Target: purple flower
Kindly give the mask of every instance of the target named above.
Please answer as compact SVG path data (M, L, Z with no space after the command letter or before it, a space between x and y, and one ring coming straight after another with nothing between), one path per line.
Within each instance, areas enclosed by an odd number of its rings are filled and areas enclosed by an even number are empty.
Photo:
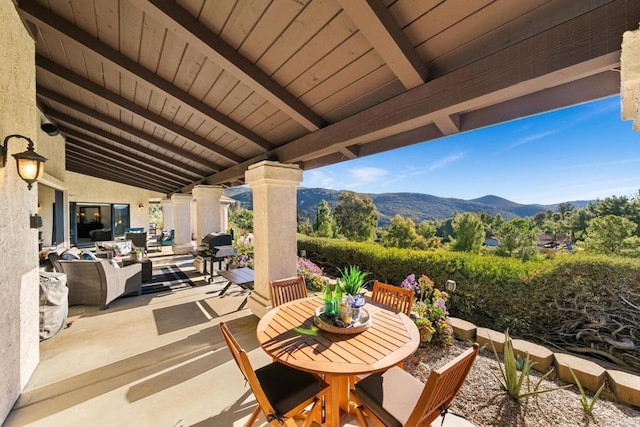
M354 295L347 295L347 305L352 308L360 308L364 306L366 301L365 300L364 296L361 294L358 294Z
M410 275L406 277L404 281L400 284L400 287L413 290L414 292L418 292L419 290L419 285L415 277L415 274L410 274Z

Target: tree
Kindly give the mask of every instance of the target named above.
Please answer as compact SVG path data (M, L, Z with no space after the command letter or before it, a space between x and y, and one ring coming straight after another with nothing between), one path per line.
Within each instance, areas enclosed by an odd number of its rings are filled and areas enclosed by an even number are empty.
M384 245L389 247L408 248L412 246L416 240L418 236L416 232L414 223L410 218L404 219L398 214L392 218L389 229L383 240Z
M297 229L298 233L304 234L310 236L314 235L314 231L313 226L311 222L308 218L306 218L302 221L298 222Z
M418 224L416 231L418 234L426 239L430 239L436 236L436 228L434 224L433 224L429 221L423 221Z
M619 255L622 251L630 246L630 238L634 235L637 225L628 219L615 215L606 215L602 217L592 219L589 224L586 231L586 236L583 247L587 252L605 254L614 254Z
M339 198L339 203L334 212L334 216L341 234L350 239L358 241L366 241L374 238L378 220L378 216L373 201L369 196L349 191L344 191Z
M485 237L484 226L478 215L473 213L468 212L462 214L456 215L453 220L452 224L455 236L452 247L453 251L462 251L475 253L479 252Z
M243 208L239 204L235 204L229 211L229 227L237 229L238 233L237 235L241 235L253 232L253 211Z
M316 218L314 226L314 230L317 237L336 237L336 223L328 203L326 200L322 200L318 205L316 213Z
M535 234L528 221L522 218L516 218L502 224L499 230L500 249L512 256L516 253L523 260L530 259L535 253Z

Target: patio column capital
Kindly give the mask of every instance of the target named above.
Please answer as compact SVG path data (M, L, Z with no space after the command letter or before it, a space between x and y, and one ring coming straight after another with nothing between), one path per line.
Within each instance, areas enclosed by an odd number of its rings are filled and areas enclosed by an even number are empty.
M278 185L287 185L298 186L302 179L302 171L298 165L294 164L288 164L272 161L262 161L248 167L248 169L245 173L245 180L253 189L258 186L271 184Z
M222 195L224 190L222 186L214 185L195 185L192 191L193 198L195 198L197 203L199 197L212 198L216 198L219 200Z

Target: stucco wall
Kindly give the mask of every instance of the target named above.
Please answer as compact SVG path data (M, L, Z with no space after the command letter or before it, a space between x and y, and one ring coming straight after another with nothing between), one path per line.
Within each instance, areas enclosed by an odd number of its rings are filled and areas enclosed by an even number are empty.
M73 172L67 171L65 181L69 196L69 202L109 203L126 204L130 204L130 223L131 227L148 227L148 207L150 199L155 199L162 198L164 194L131 186L84 175ZM139 204L143 204L143 209L138 208Z
M29 214L37 212L37 187L28 192L27 185L17 175L14 158L9 156L6 167L0 170L0 266L0 311L4 320L0 326L0 421L4 419L39 362L38 333L38 275L37 230L29 228ZM8 134L20 134L34 139L37 151L39 126L36 106L35 89L34 43L21 21L11 0L0 0L0 21L2 25L0 32L0 50L2 57L0 64L0 97L2 104L0 111L0 137L3 141ZM26 150L26 141L12 138L9 142L9 155Z

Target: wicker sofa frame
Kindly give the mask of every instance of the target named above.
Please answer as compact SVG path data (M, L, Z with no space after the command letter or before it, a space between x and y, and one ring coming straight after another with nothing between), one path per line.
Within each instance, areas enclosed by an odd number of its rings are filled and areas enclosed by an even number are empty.
M107 260L58 260L56 268L67 275L67 285L69 289L69 305L99 305L102 310L108 308L109 303L121 296L135 293L141 296L142 276L142 266L139 262L120 268L116 268L108 264Z

